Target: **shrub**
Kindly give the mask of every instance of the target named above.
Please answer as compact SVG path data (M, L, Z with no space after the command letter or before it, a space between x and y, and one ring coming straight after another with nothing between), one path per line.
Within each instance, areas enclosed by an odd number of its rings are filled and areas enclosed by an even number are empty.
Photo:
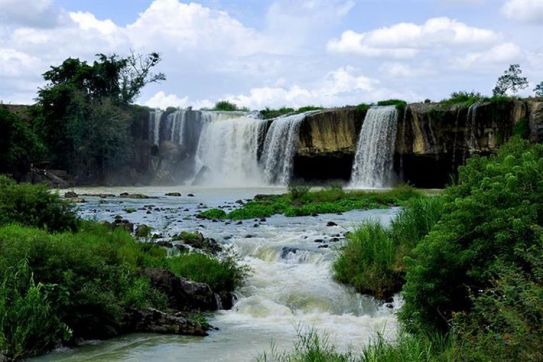
M514 126L513 133L514 136L517 136L524 139L528 139L530 135L530 131L529 120L525 117L524 117L518 121Z
M167 268L178 275L194 281L208 284L215 292L226 291L231 291L240 286L247 272L248 269L238 266L234 258L226 258L222 261L203 254L195 253L181 255L166 259Z
M453 106L469 107L483 100L484 98L480 93L476 92L470 92L461 91L457 92L453 92L449 99L444 100L440 102L441 105L446 107Z
M47 297L47 290L53 289L55 285L36 284L31 271L26 261L22 261L4 270L0 275L0 354L11 360L16 360L31 357L53 348L60 341L67 340L71 333L67 326L60 321L54 313L53 308Z
M407 260L408 265L403 295L406 302L401 314L402 320L410 330L447 330L455 313L470 312L473 307L469 292L491 288L494 272L499 265L515 265L521 267L525 265L517 250L525 250L541 242L537 233L543 221L543 184L540 179L543 172L543 145L531 145L516 138L501 148L497 155L488 158L472 157L464 167L460 168L458 185L448 188L444 194L445 205L442 219L417 246L412 257Z
M224 210L214 208L199 213L198 216L199 218L208 219L221 219L225 218L227 214Z
M354 286L359 292L373 295L378 298L387 298L399 291L404 281L405 268L404 259L418 243L440 219L443 205L441 197L428 197L411 199L405 207L393 221L390 228L386 229L376 222L367 222L348 235L348 241L340 253L333 266L335 278L340 282Z
M66 200L61 199L58 194L50 192L45 185L16 184L13 180L0 175L0 225L14 223L18 223L22 225L33 226L46 229L54 232L66 230L76 230L78 226L78 220L72 204Z
M395 262L396 252L394 242L390 236L389 232L378 223L374 222L367 222L349 234L347 243L336 260L333 266L336 279L341 282L352 285L361 293L370 294L374 295L379 298L384 298L389 296L399 289L397 282L400 278L397 271L393 271Z
M403 110L406 108L407 104L407 102L403 100L393 99L391 99L389 100L380 101L376 104L379 106L397 106L395 107L399 110Z

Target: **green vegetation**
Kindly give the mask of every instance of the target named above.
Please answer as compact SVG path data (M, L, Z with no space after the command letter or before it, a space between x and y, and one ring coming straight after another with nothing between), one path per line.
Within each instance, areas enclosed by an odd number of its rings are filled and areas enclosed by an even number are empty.
M235 259L229 258L222 260L216 259L204 254L193 253L191 254L183 254L173 258L169 258L166 263L167 268L178 275L194 281L208 284L215 292L227 291L232 291L241 284L248 271L246 268L238 266Z
M526 117L522 117L514 126L513 131L513 135L519 137L523 139L528 139L530 135L530 130L529 121Z
M226 212L220 209L210 209L199 213L199 215L198 216L205 219L223 219L227 216Z
M506 70L502 76L500 76L494 89L493 90L493 96L505 96L509 92L516 94L519 90L527 88L529 84L527 78L522 76L522 71L519 64L513 64Z
M371 106L370 104L362 103L356 106L356 110L360 112L367 112Z
M246 111L249 109L245 108L241 108L239 107L235 104L225 100L224 100L217 102L212 110L217 111L223 111L227 112L238 111Z
M379 335L367 346L360 352L353 351L345 353L338 352L328 339L328 335L320 335L314 330L300 331L292 351L286 352L279 352L272 347L271 352L262 354L257 360L261 362L378 362L425 362L458 361L462 360L455 349L451 348L451 343L449 339L437 335L430 337L416 337L405 333L401 334L394 343L387 342L383 336Z
M460 91L458 92L453 92L449 99L442 100L439 104L445 107L458 106L467 108L485 99L480 93L476 92L470 92Z
M537 97L543 97L543 82L541 82L535 87L533 91Z
M44 150L44 146L37 136L33 131L29 122L23 120L17 115L0 106L0 141L0 174L10 174L20 180L25 174L29 172L33 161L43 156Z
M284 107L278 109L274 109L266 108L260 111L260 116L264 119L270 119L280 117L280 116L296 114L317 110L322 110L324 107L309 106L305 106L297 109L292 108Z
M17 223L21 225L34 226L46 229L52 232L68 230L75 231L78 226L78 222L73 205L69 201L61 199L57 194L52 193L43 185L17 184L12 180L4 176L0 176L0 226L12 223Z
M334 266L337 279L353 285L359 290L383 297L397 281L405 281L401 290L405 303L400 313L401 326L409 333L407 350L403 336L398 343L379 343L365 350L361 359L343 355L342 360L410 360L407 356L419 346L430 353L419 360L436 361L440 360L455 361L517 360L534 361L543 359L540 343L543 338L543 185L540 180L543 173L543 145L534 145L518 138L514 138L499 150L498 154L487 158L474 155L460 171L458 184L450 187L439 197L412 201L388 229L372 223L363 225L351 235ZM295 359L304 354L296 351L292 360L320 360L316 359ZM427 338L435 334L449 337ZM398 279L389 278L397 272Z
M253 200L245 204L241 207L228 213L218 209L211 209L199 214L199 217L216 219L223 218L238 220L267 217L277 214L283 214L287 216L305 216L317 214L346 212L350 210L384 208L401 205L413 198L422 197L421 193L410 187L404 186L388 191L379 192L353 191L347 192L338 187L334 187L312 192L306 187L295 186L290 188L289 193L281 195L259 195Z
M147 268L157 268L166 270L195 281L208 283L215 291L231 291L241 283L248 270L238 266L233 258L217 259L203 254L191 253L168 257L166 250L154 244L138 242L123 229L77 219L71 205L54 193L49 193L44 186L17 184L2 176L0 184L0 354L10 359L21 359L43 353L60 344L72 344L84 339L108 338L124 332L126 319L132 310L152 307L164 310L168 308L166 296L152 287L143 270Z
M401 111L405 109L407 105L407 102L403 100L393 99L389 99L391 100L386 100L380 101L376 104L379 106L396 106L397 109Z
M390 228L386 229L377 222L366 222L352 232L348 234L348 241L342 249L333 266L335 278L340 282L354 286L361 293L370 294L383 299L391 296L400 290L404 280L406 267L404 261L405 257L428 232L441 216L443 204L440 197L417 198L408 202L403 210L393 222Z

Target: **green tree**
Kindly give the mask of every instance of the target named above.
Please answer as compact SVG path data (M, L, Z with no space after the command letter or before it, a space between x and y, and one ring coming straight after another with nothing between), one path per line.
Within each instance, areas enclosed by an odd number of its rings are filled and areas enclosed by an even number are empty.
M0 107L0 174L10 174L17 179L23 177L30 169L32 163L41 157L44 152L43 145L37 136L32 130L29 124L14 113Z
M237 105L228 101L224 100L217 102L214 107L213 110L220 111L236 111L240 110Z
M130 152L130 142L128 138L130 123L128 105L132 103L146 84L165 80L164 74L151 72L160 61L159 53L152 53L145 56L132 54L127 57L99 54L92 65L78 59L68 58L59 66L53 67L43 75L48 84L39 91L38 103L41 115L37 122L45 143L49 150L54 167L66 169L83 179L101 179L108 170L122 162Z
M543 82L541 82L535 87L534 91L536 96L541 97L543 97Z
M522 76L522 71L519 64L512 64L504 73L500 78L499 76L496 86L493 90L493 96L504 96L510 90L514 95L520 90L528 87L528 83L527 78Z

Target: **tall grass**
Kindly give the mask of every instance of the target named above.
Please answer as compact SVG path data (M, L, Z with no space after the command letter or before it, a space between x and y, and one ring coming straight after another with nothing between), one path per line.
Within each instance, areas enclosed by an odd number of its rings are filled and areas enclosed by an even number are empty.
M405 268L404 259L418 243L441 218L444 203L440 197L426 197L424 198L414 198L407 202L406 206L393 221L390 228L385 228L379 223L372 221L365 222L353 232L348 235L348 240L333 265L335 278L340 282L354 286L361 293L370 294L379 298L387 298L400 290L404 280Z
M395 342L387 341L382 335L378 335L358 353L353 351L340 353L329 341L327 335L319 334L316 330L312 329L298 335L292 351L280 352L273 345L270 352L265 352L256 359L260 362L445 362L462 361L452 340L443 335L419 336L411 335L401 332Z

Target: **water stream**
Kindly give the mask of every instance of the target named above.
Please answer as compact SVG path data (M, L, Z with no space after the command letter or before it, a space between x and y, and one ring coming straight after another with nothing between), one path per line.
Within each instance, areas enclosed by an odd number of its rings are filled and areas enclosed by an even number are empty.
M334 281L331 272L331 264L335 257L335 249L344 241L344 234L365 219L375 219L387 225L395 215L398 209L348 212L340 215L289 218L275 215L265 220L249 220L240 224L199 220L193 216L204 208L221 206L230 209L236 207L237 200L250 198L259 193L284 193L284 188L232 189L181 188L150 188L79 189L75 192L110 193L137 192L160 197L156 199L134 200L114 198L102 199L86 196L87 202L81 206L80 213L83 217L110 221L117 213L134 222L150 224L168 236L183 230L198 230L234 249L243 264L248 265L252 271L244 286L236 292L238 300L232 310L218 312L210 316L210 323L219 329L206 337L190 337L140 334L125 336L106 341L88 343L78 348L59 350L37 360L44 361L251 361L264 351L269 350L273 342L279 350L291 349L299 327L312 327L329 335L331 341L341 350L359 350L378 332L392 337L397 327L394 312L399 306L398 302L388 306L378 304L371 298L359 295ZM138 209L151 203L159 210L149 214L142 210L129 214L124 213L125 207ZM165 192L180 191L183 197L164 197ZM329 221L335 222L338 226L326 226ZM196 197L187 197L187 193L193 193Z

